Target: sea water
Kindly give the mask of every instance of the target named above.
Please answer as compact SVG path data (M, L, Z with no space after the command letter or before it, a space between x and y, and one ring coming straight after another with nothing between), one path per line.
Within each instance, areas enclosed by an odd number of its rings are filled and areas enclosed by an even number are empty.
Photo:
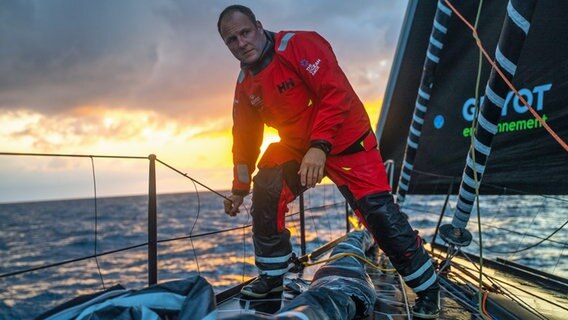
M148 237L148 196L121 197L4 204L0 205L0 319L25 319L34 317L76 296L93 293L117 284L129 289L139 289L148 284ZM251 238L250 198L246 199L245 205L235 218L223 214L221 196L210 192L158 195L158 281L162 281L185 278L190 272L198 272L212 284L217 292L227 289L255 275L254 254ZM487 196L480 199L483 257L505 259L563 277L568 277L568 262L567 255L568 231L562 227L568 217L567 198L526 196ZM343 234L346 230L345 203L336 188L330 185L324 185L305 193L305 227L308 252ZM413 226L427 242L431 240L446 200L446 196L409 196L403 208ZM287 225L293 236L294 252L300 253L300 232L299 204L296 200L289 207ZM473 232L473 242L465 251L479 255L479 240L477 215L475 211L467 228ZM452 196L447 202L446 213L441 223L450 223L456 200ZM36 271L8 275L31 269Z

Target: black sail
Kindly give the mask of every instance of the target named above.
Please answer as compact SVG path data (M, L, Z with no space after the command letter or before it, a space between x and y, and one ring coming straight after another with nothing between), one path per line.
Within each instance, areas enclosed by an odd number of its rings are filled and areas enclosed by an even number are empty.
M474 110L479 51L469 29L458 19L451 19L430 97L428 113L425 117L418 152L415 159L409 193L446 193L450 182L459 183L471 141L471 124ZM485 193L502 193L505 187L508 193L568 194L568 185L563 180L568 174L568 153L539 123L513 93L509 92L501 115L497 133L492 142L492 149L483 178L481 190ZM532 19L530 34L526 38L512 83L562 140L568 141L568 26L564 16L568 9L568 1L538 1ZM425 55L437 1L410 1L406 20L397 51L377 131L383 159L394 159L399 174L418 90ZM493 57L506 13L508 0L484 1L478 26L480 38L488 53ZM473 25L477 12L478 1L457 1L454 5ZM484 59L481 71L480 93L482 96L492 68Z

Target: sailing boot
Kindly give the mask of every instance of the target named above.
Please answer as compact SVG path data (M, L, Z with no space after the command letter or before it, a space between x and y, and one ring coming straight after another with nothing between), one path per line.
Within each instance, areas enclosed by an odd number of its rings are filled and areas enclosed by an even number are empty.
M255 298L261 298L266 297L269 293L283 292L283 276L275 276L259 275L256 279L241 289L241 293L244 295Z
M425 319L437 319L440 311L440 288L437 284L424 291L417 293L417 297L412 312L414 318Z

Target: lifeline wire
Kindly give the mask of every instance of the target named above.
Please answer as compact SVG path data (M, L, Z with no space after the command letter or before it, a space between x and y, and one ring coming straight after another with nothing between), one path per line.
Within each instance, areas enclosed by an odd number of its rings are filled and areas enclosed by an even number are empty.
M198 274L202 274L200 272L200 268L198 260L196 251L193 243L193 239L192 234L195 226L199 218L201 205L200 203L200 199L199 192L197 188L197 186L194 180L190 180L193 182L196 193L197 201L198 202L197 209L197 214L189 234L190 243L192 247L192 249L195 259Z
M97 239L98 221L97 198L96 176L95 173L94 160L92 156L90 156L92 168L93 181L94 189L94 204L95 216L94 241L94 256L99 275L100 278L102 283L103 290L106 290L105 284L99 264L97 256Z
M562 229L568 224L568 220L561 225L561 226L556 229L546 237L541 239L541 240L533 244L521 249L510 251L500 251L490 250L491 252L503 254L512 254L522 252L533 248L541 244L545 241L549 240L552 236ZM566 243L564 243L564 246L566 246Z

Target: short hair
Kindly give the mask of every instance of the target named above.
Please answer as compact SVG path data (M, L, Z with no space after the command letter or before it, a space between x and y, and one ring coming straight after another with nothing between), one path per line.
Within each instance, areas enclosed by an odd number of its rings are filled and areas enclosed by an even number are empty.
M227 7L220 13L217 25L219 34L221 34L220 26L221 24L222 19L231 14L235 12L240 12L249 18L252 23L256 25L256 19L255 15L250 8L247 7L242 5L231 5Z

